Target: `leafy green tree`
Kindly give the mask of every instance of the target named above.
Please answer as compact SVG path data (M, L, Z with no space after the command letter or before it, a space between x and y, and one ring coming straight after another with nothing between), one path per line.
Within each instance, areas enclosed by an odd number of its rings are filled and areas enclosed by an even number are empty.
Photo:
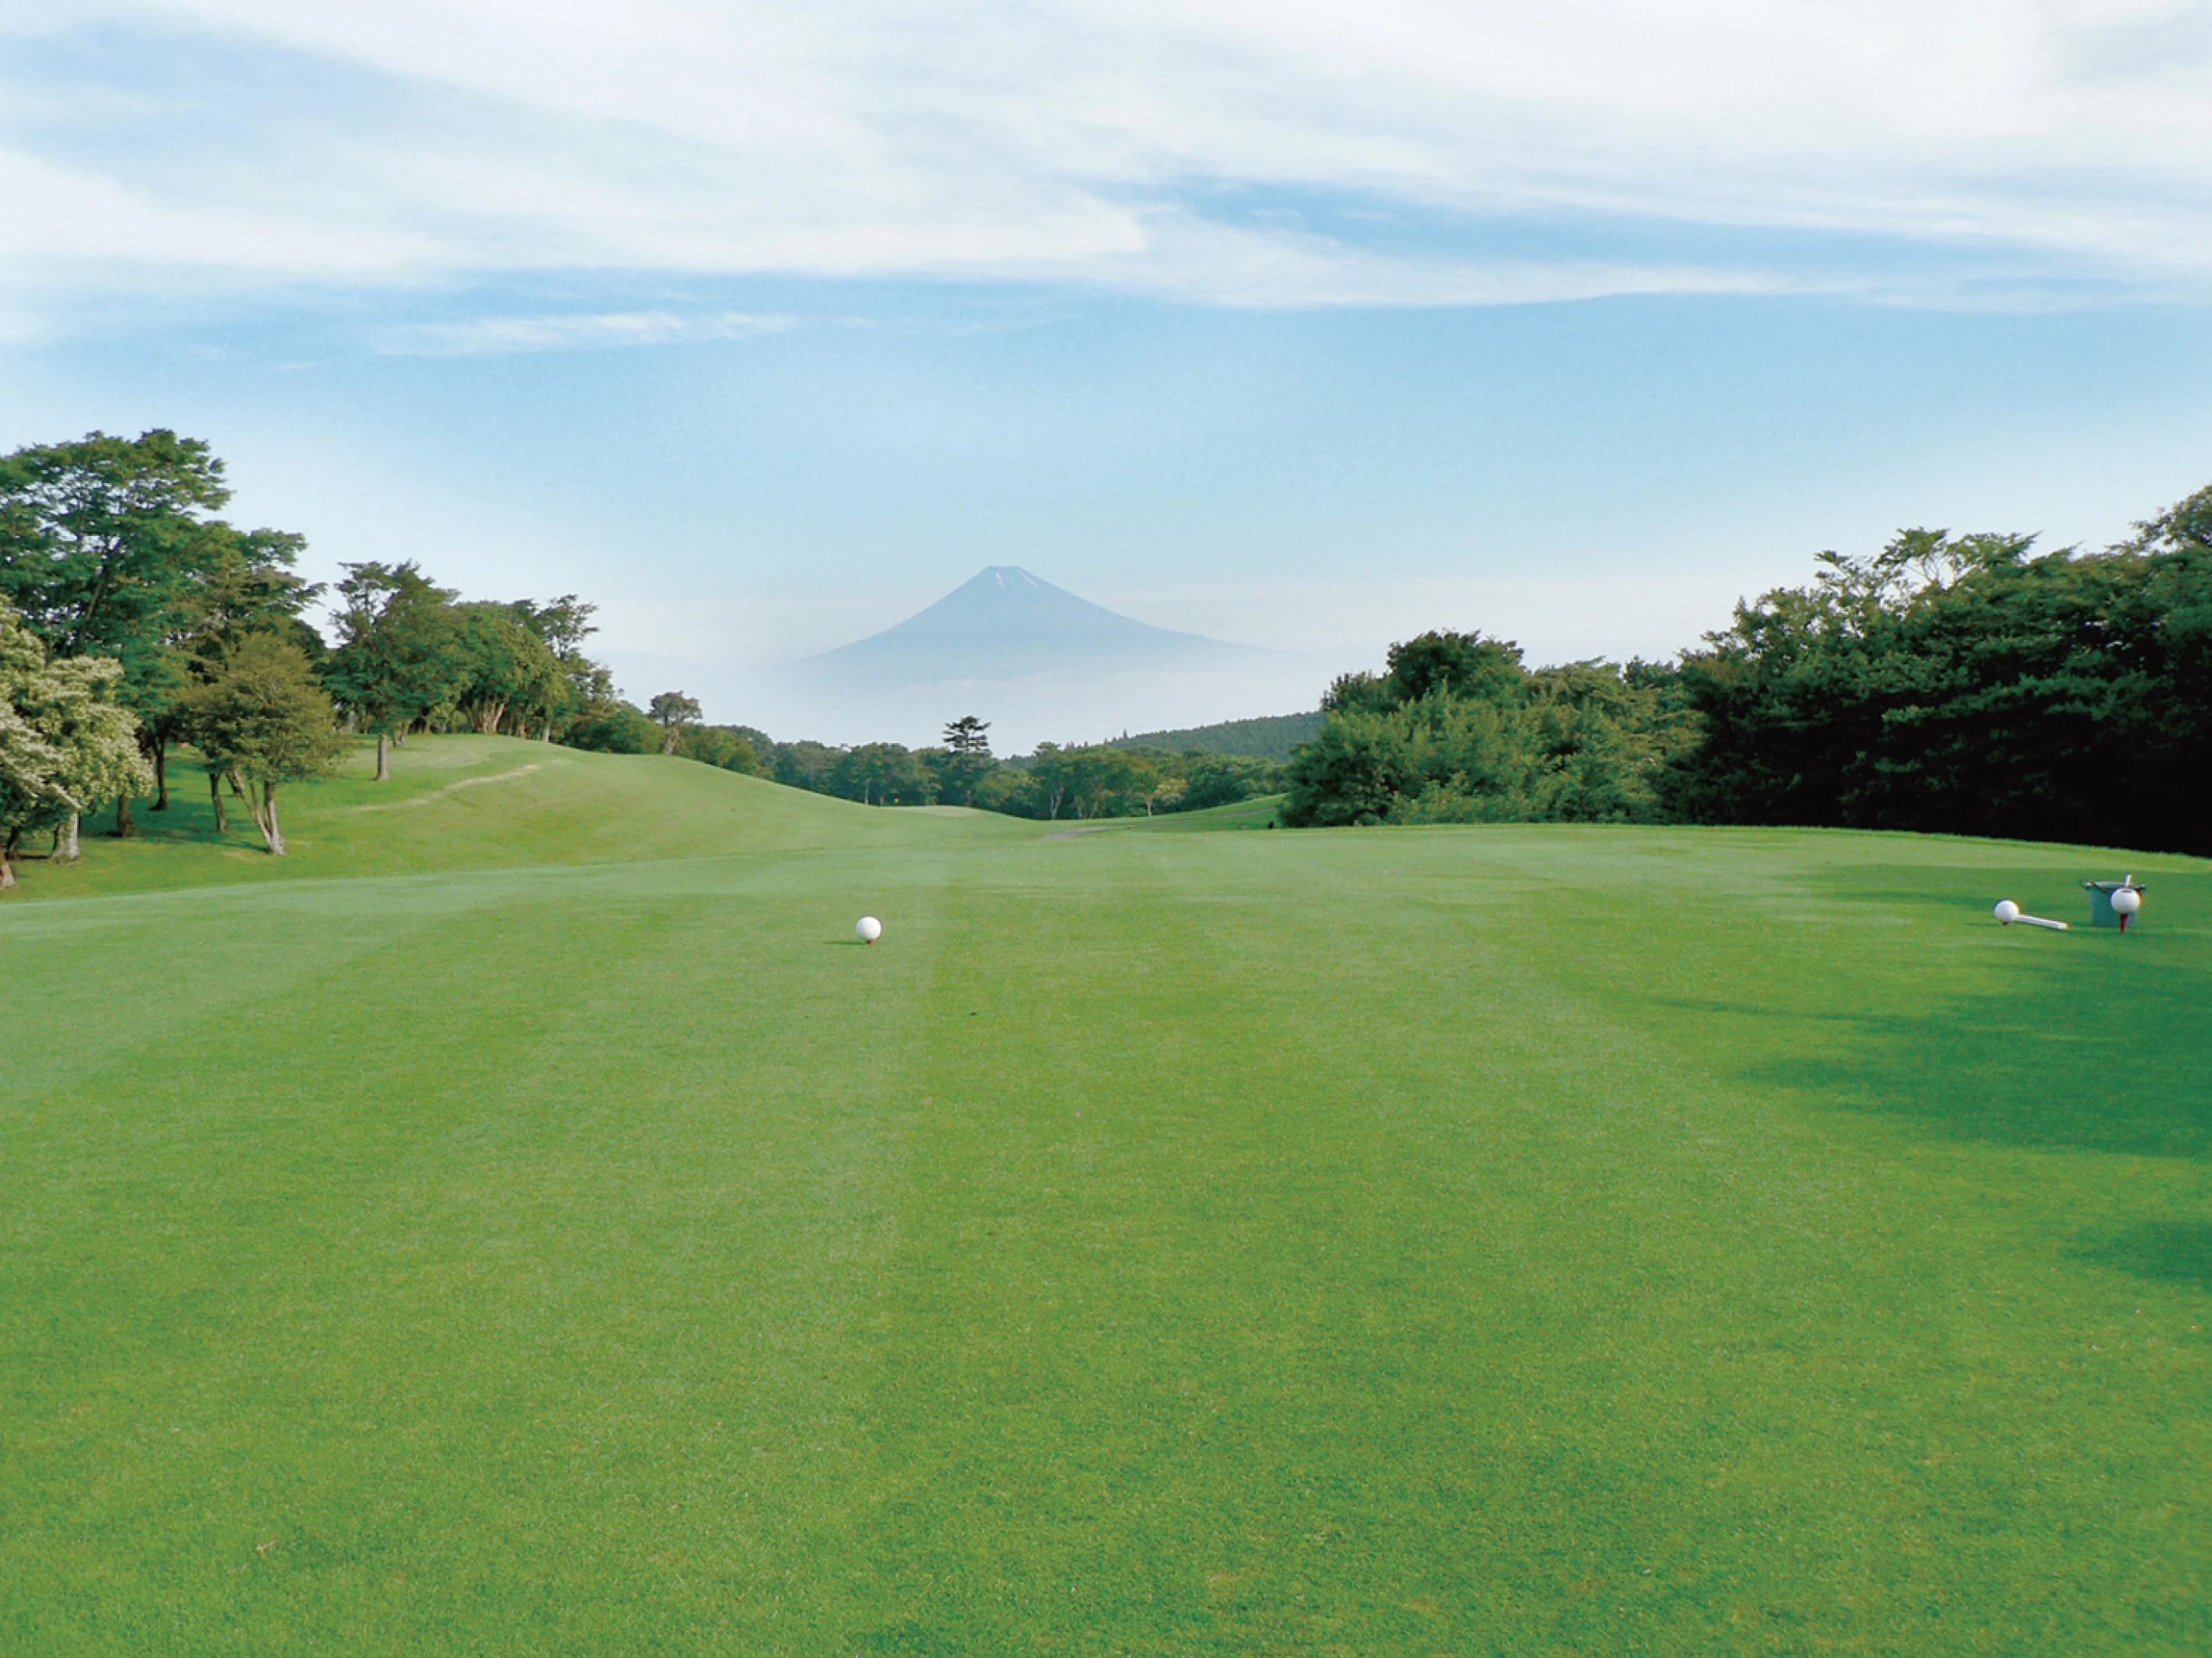
M1144 802L1147 817L1154 816L1157 811L1174 810L1188 792L1189 780L1180 772L1155 768L1146 792Z
M971 804L978 809L1022 816L1031 797L1029 774L1021 768L1000 762L976 784Z
M1081 819L1130 815L1143 810L1162 773L1161 756L1153 751L1125 750L1101 744L1065 746L1043 742L1021 768L1022 786L1008 804L1024 815L1055 821L1064 811Z
M1522 652L1513 642L1486 638L1479 633L1462 634L1446 630L1429 632L1389 647L1385 683L1392 705L1402 706L1446 695L1461 700L1507 703L1516 701L1522 684Z
M1431 633L1393 648L1385 676L1346 676L1332 688L1321 733L1293 751L1284 821L1297 825L1503 821L1651 821L1665 815L1660 785L1669 764L1695 742L1696 719L1684 708L1671 677L1639 664L1632 670L1593 661L1528 672L1515 646L1472 635Z
M702 726L690 727L684 732L677 751L684 756L720 768L750 775L767 775L767 764L755 739L758 734L744 728Z
M75 823L89 805L149 786L151 778L139 744L137 717L115 697L124 671L115 659L89 656L55 657L8 604L0 602L0 889L15 885L13 861L24 833L54 829L58 853L75 857Z
M699 701L680 691L669 691L654 695L648 707L647 714L662 729L661 752L665 755L674 755L685 727L698 723L702 715Z
M562 665L544 637L528 626L513 604L475 601L455 605L455 648L459 672L452 703L459 715L476 732L488 735L499 733L513 714L519 718L524 710L550 709L558 700L566 679Z
M1323 695L1323 712L1376 712L1401 708L1425 698L1445 695L1462 700L1510 702L1517 699L1522 676L1521 652L1516 644L1470 633L1434 630L1389 647L1385 673L1379 677L1364 671L1340 676Z
M1282 788L1282 768L1258 758L1189 750L1179 756L1179 768L1186 783L1183 793L1174 804L1176 810L1188 811L1228 805Z
M1289 791L1285 821L1297 826L1323 827L1378 823L1388 817L1395 800L1421 789L1418 774L1407 752L1410 726L1386 708L1334 707L1315 738L1295 750L1288 768Z
M911 805L932 804L936 797L934 781L923 758L896 743L877 743L860 745L841 754L830 774L830 792L844 798L877 805Z
M583 643L596 629L590 619L597 608L571 593L542 604L527 600L515 602L508 607L517 619L544 644L555 663L556 677L543 684L543 699L530 708L539 717L543 741L552 742L556 728L578 717L592 703L615 701L609 671L584 654Z
M2212 851L2199 781L2212 752L2212 492L2202 490L2104 553L2033 553L2032 537L1907 530L1868 559L1824 554L1812 586L1777 590L1737 607L1734 623L1680 662L1680 695L1702 721L1703 739L1671 769L1668 796L1680 813L1705 821L1851 825L2094 842L2185 851Z
M321 776L334 768L349 744L337 726L336 711L327 693L318 683L307 655L297 646L270 635L251 635L240 641L213 677L187 694L189 729L212 778L232 775L244 782L252 814L270 854L283 856L287 852L276 802L280 784Z
M611 694L595 698L565 722L562 740L571 746L592 751L618 754L647 754L659 750L664 733L643 711Z
M303 536L265 529L240 533L220 523L207 526L210 537L227 545L227 556L208 562L180 608L173 643L182 653L185 686L204 682L217 670L224 655L249 632L270 632L295 644L313 660L327 653L326 643L299 614L324 588L299 578L290 568L306 548ZM185 713L182 698L173 696L143 720L141 738L153 763L156 812L169 809L167 764L169 747L183 738Z
M200 558L204 517L228 501L221 464L205 443L156 429L132 440L94 432L75 442L26 446L0 459L0 594L58 656L106 655L125 662L126 678L134 682L155 674L149 661L163 649L184 588Z
M389 745L402 741L411 726L454 705L467 686L468 666L453 591L434 586L411 561L392 566L368 562L343 565L347 575L336 586L343 604L334 619L340 642L320 668L323 684L360 728L377 738L376 781L390 780Z
M2208 485L2153 519L2136 524L2136 535L2112 550L2119 553L2136 555L2177 555L2212 550L2212 485Z
M301 538L269 530L240 532L212 516L230 497L221 463L205 443L158 428L133 440L94 432L76 441L27 446L0 459L0 595L58 657L100 656L123 664L116 695L140 716L140 736L153 758L157 810L166 806L166 760L176 705L210 635L244 612L293 617L313 591L289 574ZM129 793L118 794L118 833L132 833Z
M1070 796L1080 819L1134 815L1152 789L1160 768L1152 754L1098 745L1088 745L1069 751L1066 760L1071 769Z
M1055 821L1066 801L1077 771L1070 756L1074 752L1051 742L1038 743L1029 767L1024 768L1026 785L1021 796L1025 815Z
M837 793L832 783L841 756L840 751L816 741L773 744L769 757L775 780L786 786L826 794Z

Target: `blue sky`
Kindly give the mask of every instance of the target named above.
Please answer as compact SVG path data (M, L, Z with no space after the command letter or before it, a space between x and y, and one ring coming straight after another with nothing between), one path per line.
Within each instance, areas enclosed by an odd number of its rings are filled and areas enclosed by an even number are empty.
M343 559L410 556L472 595L580 592L602 604L602 647L635 695L681 684L719 716L839 738L926 735L939 709L848 716L777 703L772 663L892 623L989 563L1014 563L1144 619L1284 649L1277 671L1167 703L1015 712L1008 741L1309 705L1326 675L1432 624L1516 636L1539 659L1670 651L1828 546L1866 551L1901 524L2031 530L2096 545L2212 477L2212 6L2168 3L1780 4L1018 3L293 5L216 1L0 8L0 444L165 424L210 438L232 465L238 518L307 532L319 574Z

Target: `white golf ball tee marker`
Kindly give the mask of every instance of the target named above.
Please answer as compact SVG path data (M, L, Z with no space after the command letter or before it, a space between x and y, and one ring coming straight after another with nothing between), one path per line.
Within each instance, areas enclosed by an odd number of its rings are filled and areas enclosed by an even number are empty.
M2063 921L2027 914L2013 900L2006 899L1999 902L1994 908L1993 914L2001 925L2008 926L2018 923L2055 931L2069 931L2069 925Z
M872 915L863 915L855 925L855 933L862 943L872 945L879 939L883 932L883 925L878 919Z
M2092 925L2100 927L2116 926L2124 935L2131 920L2140 914L2143 904L2143 885L2136 882L2130 872L2117 882L2107 880L2087 880L2081 884L2090 896Z

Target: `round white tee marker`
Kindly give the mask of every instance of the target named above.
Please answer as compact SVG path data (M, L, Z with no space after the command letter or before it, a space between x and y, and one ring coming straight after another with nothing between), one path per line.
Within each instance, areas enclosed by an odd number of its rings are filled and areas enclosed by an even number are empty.
M883 926L879 920L871 915L863 915L855 925L855 933L864 944L872 944L882 937Z

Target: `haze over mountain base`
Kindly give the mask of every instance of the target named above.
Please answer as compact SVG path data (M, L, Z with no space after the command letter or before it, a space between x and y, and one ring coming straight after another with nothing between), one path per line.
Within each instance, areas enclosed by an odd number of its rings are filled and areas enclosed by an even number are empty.
M1091 676L1041 674L1018 679L945 678L885 689L802 683L779 668L727 669L705 682L694 671L682 687L702 697L710 721L753 726L786 741L803 737L839 744L892 740L915 748L937 744L945 723L969 713L990 723L992 748L1000 755L1030 751L1040 740L1066 744L1103 740L1122 733L1183 727L1311 709L1340 664L1324 658L1269 654L1262 662L1237 668L1206 671L1142 670ZM617 675L629 690L659 685L671 665L617 658Z
M823 653L765 667L721 671L714 686L681 685L709 701L709 719L754 726L783 739L802 737L842 744L890 740L916 747L936 742L945 722L971 714L991 723L994 748L1000 753L1025 752L1041 741L1089 742L1135 731L1176 727L1312 708L1338 664L1155 627L1086 601L1016 566L994 566L895 628ZM668 674L669 665L617 659L616 667L633 696Z

